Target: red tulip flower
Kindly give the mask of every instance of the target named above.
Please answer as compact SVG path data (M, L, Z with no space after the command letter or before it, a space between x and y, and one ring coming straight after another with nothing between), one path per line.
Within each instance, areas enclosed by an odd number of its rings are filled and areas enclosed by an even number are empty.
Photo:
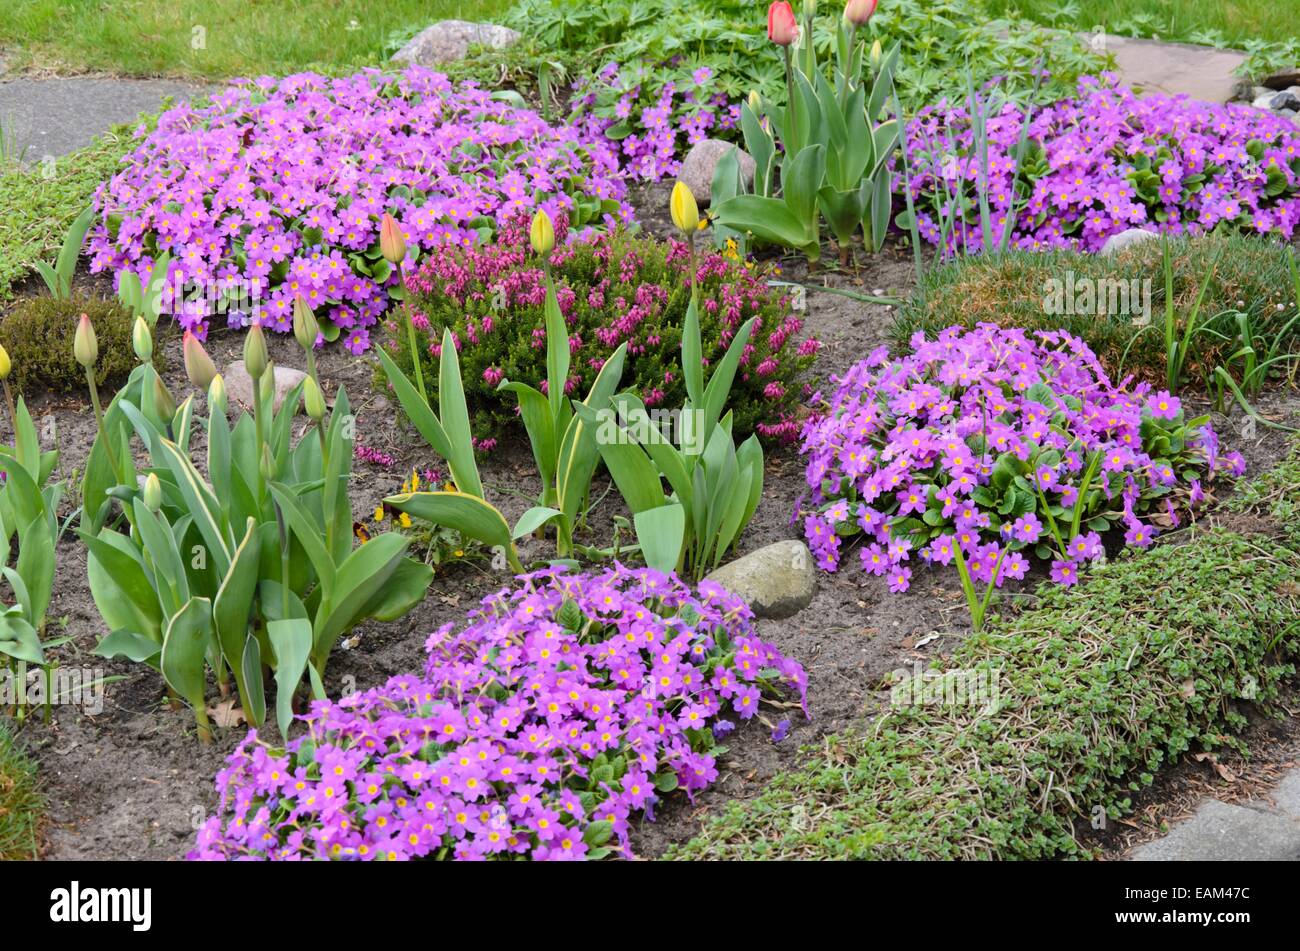
M787 47L793 43L798 35L798 27L796 19L790 4L787 0L776 0L769 6L768 17L768 36L771 41L783 47Z

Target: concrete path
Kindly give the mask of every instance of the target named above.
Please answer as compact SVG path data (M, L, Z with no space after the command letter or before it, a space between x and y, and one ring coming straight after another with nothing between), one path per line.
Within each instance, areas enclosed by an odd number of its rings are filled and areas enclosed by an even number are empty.
M1165 837L1139 846L1131 852L1129 858L1136 861L1190 861L1300 860L1300 768L1293 768L1271 793L1272 805L1261 799L1245 805L1228 804L1212 799L1204 801L1191 817L1175 825Z
M35 164L48 156L61 156L90 144L94 137L119 123L132 122L143 112L158 112L166 96L181 100L205 93L212 88L176 81L91 78L16 78L0 81L0 125L7 139L15 142L25 161Z

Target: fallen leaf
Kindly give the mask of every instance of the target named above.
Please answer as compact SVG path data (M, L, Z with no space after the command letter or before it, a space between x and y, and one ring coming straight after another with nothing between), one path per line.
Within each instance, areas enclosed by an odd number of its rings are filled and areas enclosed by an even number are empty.
M219 703L207 710L208 714L219 727L226 728L234 727L248 722L242 709L236 706L237 701L234 697Z

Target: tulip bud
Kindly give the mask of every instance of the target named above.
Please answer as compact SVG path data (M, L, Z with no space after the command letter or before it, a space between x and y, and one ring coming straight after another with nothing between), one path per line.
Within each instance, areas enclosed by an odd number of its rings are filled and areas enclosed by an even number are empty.
M855 26L861 26L866 24L874 14L878 4L878 0L847 0L844 12L844 19Z
M141 317L137 316L133 325L132 338L134 352L141 363L148 363L152 360L153 348L153 340L151 331L147 322Z
M97 361L98 352L97 341L94 329L87 314L83 313L80 317L79 323L74 338L74 355L77 362L87 370L92 369Z
M224 381L221 375L217 374L213 378L208 388L208 396L209 406L214 410L224 414L227 408L228 402Z
M761 97L757 90L751 90L748 97L748 105L751 111L757 116L761 108Z
M265 340L261 326L254 322L247 333L244 348L244 356L245 368L251 378L255 381L260 380L267 368L269 359Z
M12 367L10 358L4 347L0 345L0 381L4 381L9 377Z
M406 256L406 247L404 237L397 223L390 214L384 213L381 222L380 242L381 252L384 258L392 264L397 265L404 261Z
M324 419L327 411L325 400L320 388L315 379L309 376L305 379L303 391L304 405L308 416L313 420L319 423Z
M311 306L302 294L295 295L293 325L294 334L297 341L304 350L309 351L314 350L319 334L319 326Z
M700 220L697 203L691 191L685 183L678 181L673 188L670 201L670 212L674 225L685 234L689 235L698 229Z
M195 335L187 330L184 334L182 344L183 361L187 375L192 385L200 391L206 391L217 374L215 365Z
M783 47L791 45L797 37L799 32L797 22L790 4L787 0L774 0L768 10L768 34L769 40Z
M805 19L816 17L816 12L817 0L804 0L803 5L803 12Z
M257 389L260 397L264 400L273 400L275 393L275 368L274 361L269 361L266 370L256 382Z
M275 481L277 473L275 462L268 444L264 444L260 465L261 475L266 482L271 482Z
M145 481L142 494L144 504L150 511L155 513L159 511L162 501L162 489L160 481L156 474L150 473Z
M869 63L873 69L878 68L883 54L882 46L879 40L875 40L869 52Z
M175 415L177 408L175 401L160 377L155 372L154 377L154 407L162 419L169 420Z
M555 235L552 220L544 210L538 210L533 218L530 229L530 241L533 249L539 256L547 256L555 246Z

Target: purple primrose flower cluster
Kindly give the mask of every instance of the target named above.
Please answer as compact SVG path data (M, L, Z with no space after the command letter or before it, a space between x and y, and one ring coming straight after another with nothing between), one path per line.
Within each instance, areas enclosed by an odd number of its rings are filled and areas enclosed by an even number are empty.
M1109 236L1131 228L1190 235L1221 227L1246 233L1293 235L1300 220L1300 128L1273 113L1242 106L1222 106L1180 97L1153 96L1140 99L1108 75L1080 80L1080 96L1032 112L1024 160L1017 162L1024 112L1012 102L986 118L987 169L976 136L969 101L945 101L922 110L909 125L907 151L919 231L934 245L946 239L948 251L976 250L985 244L979 199L987 197L995 238L1000 237L1009 215L1014 214L1011 243L1029 249L1066 248L1097 252Z
M1131 389L1113 385L1085 343L1063 332L1026 332L982 324L969 332L954 326L929 342L918 334L910 356L893 359L882 346L841 377L827 413L808 420L802 436L811 509L803 511L805 535L822 570L835 571L855 541L864 571L886 577L891 591L907 590L916 563L952 564L959 554L975 581L998 584L1025 577L1033 557L1050 563L1052 580L1072 586L1083 564L1104 556L1103 535L1122 528L1126 544L1147 548L1163 526L1175 525L1205 497L1204 482L1245 471L1240 454L1222 453L1207 416L1186 420L1179 399L1141 384Z
M740 721L755 717L762 697L791 690L807 708L804 669L753 634L751 611L743 602L707 581L693 590L673 576L618 566L594 575L549 569L516 578L516 585L487 597L461 630L449 623L430 637L424 676L399 676L380 687L335 701L317 700L302 718L310 732L279 750L251 733L216 778L224 806L201 830L191 859L384 859L517 857L556 860L630 855L630 818L641 811L651 817L661 794L681 787L688 796L716 779L721 738ZM784 719L772 731L778 739L789 729Z
M384 314L397 274L379 252L379 221L385 211L397 218L408 246L425 252L448 245L470 246L490 235L501 221L537 208L566 213L576 229L607 226L631 218L617 156L607 139L575 127L549 125L535 113L498 100L470 83L455 86L441 73L413 66L393 77L369 70L342 79L308 73L236 83L197 108L186 104L166 112L125 161L125 167L96 193L100 218L89 239L92 270L132 271L147 281L162 253L170 252L169 285L242 286L260 305L260 323L282 332L291 329L293 297L301 293L317 311L327 340L340 336L354 354L369 348L371 330ZM207 300L176 295L179 322L202 337L214 309ZM245 326L253 309L245 305L225 312L231 326Z

